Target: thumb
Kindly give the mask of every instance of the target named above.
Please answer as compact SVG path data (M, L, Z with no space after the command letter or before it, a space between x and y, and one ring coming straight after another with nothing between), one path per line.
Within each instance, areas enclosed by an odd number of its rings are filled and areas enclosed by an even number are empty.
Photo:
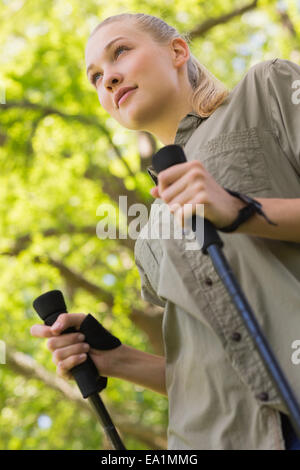
M158 188L156 185L155 187L151 188L150 192L153 197L158 197L159 193Z
M55 322L51 327L51 329L53 333L58 335L65 330L70 327L75 327L77 330L86 316L87 315L80 313L61 313L58 317Z

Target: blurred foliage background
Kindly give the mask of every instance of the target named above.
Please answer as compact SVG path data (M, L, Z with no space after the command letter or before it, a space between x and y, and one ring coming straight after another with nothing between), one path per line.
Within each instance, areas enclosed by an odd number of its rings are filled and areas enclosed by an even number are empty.
M89 33L104 18L122 12L142 12L158 16L192 37L190 46L192 53L231 89L255 63L277 57L300 63L300 1L200 0L132 0L108 2L101 0L49 0L45 3L34 0L0 0L0 242L0 336L2 351L6 345L6 363L0 365L0 449L104 449L110 447L95 416L73 382L66 382L58 377L45 341L30 336L30 327L40 321L32 307L33 299L47 290L59 289L63 291L70 312L92 312L104 326L128 345L155 354L163 354L161 335L162 309L147 303L140 298L140 280L133 254L135 239L99 239L95 231L98 222L97 209L106 203L113 204L118 212L119 195L128 196L128 206L139 201L149 208L153 200L149 192L153 184L146 171L152 156L162 145L151 134L124 129L101 108L95 91L88 82L85 73L84 50ZM166 433L168 416L168 403L165 397L127 382L110 378L102 397L128 449L163 449L167 447ZM120 222L116 219L117 231L131 220L120 213Z

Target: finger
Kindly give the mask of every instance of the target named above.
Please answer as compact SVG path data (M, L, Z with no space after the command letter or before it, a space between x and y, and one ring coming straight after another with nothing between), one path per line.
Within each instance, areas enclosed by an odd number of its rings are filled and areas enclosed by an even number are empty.
M201 162L194 160L194 161L177 164L170 167L165 170L161 171L158 175L158 179L159 185L158 183L160 193L167 187L182 176L190 172L189 178L193 179L193 173L198 174L203 168Z
M50 351L54 351L57 349L63 348L68 346L74 344L82 343L84 341L85 337L83 334L79 333L70 333L68 334L63 334L59 336L52 336L47 342L47 346Z
M186 227L186 223L192 215L196 214L203 218L204 218L204 214L205 204L199 201L201 200L199 194L196 198L192 199L187 203L181 205L177 203L170 207L170 211L174 213L174 217L181 227Z
M71 369L77 365L84 362L87 358L87 355L84 353L80 355L74 355L69 357L64 360L59 362L57 365L57 373L62 376L69 372L70 368Z
M30 332L32 336L44 338L53 336L53 331L52 333L51 328L52 327L39 324L38 324L31 326Z
M69 357L86 353L89 351L90 347L87 343L79 343L55 350L52 358L54 363L57 364L62 361L63 361Z
M177 206L175 207L177 207L176 211L175 209L173 209L175 222L181 227L183 227L183 208L179 205L174 205L173 207Z
M161 195L162 199L168 204L178 203L182 204L189 199L194 198L196 194L203 190L203 183L199 177L195 182L191 182L189 178L189 174L187 174L180 178L174 183L164 190Z
M163 190L161 194L161 197L167 204L171 202L176 196L180 194L184 191L188 184L185 177L181 177L175 182Z
M201 192L197 187L189 186L179 193L173 198L168 202L169 207L171 212L172 212L177 209L178 204L179 205L183 207L192 203L195 199L196 196L199 201L200 201L201 193L200 195Z
M52 325L51 330L54 334L58 335L59 334L65 330L70 327L74 327L77 329L79 328L82 322L86 316L85 314L78 313L61 313L57 318L54 324Z
M177 164L172 166L162 171L158 174L158 186L157 184L160 194L165 189L171 184L186 173L187 169L187 166L189 162L185 162L187 163Z

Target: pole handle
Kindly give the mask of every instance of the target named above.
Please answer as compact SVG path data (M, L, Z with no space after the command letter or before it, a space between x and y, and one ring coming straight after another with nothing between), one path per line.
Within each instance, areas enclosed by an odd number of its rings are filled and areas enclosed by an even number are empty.
M70 371L74 378L82 394L83 398L86 398L93 394L101 392L107 386L107 378L100 376L98 371L94 363L88 354L86 361L73 367ZM52 326L55 322L58 316L62 313L67 313L67 308L62 293L58 290L54 290L45 293L35 299L33 303L33 306L37 313L47 326ZM70 327L63 331L61 334L65 334L77 332L76 328Z

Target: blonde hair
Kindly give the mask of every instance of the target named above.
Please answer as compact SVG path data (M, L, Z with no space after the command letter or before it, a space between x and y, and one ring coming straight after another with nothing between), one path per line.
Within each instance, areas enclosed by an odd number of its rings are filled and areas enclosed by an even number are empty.
M190 57L187 63L187 69L189 81L193 89L192 100L191 104L195 112L202 117L208 117L221 105L228 95L229 91L222 82L221 82L199 62L197 58L190 52ZM127 20L134 21L141 31L149 33L156 42L160 44L167 44L172 38L180 37L190 44L190 38L188 33L181 34L173 27L168 24L163 20L157 17L151 15L140 13L133 14L129 13L123 13L117 15L111 16L102 21L92 32L90 38L101 27L110 23L118 21Z

